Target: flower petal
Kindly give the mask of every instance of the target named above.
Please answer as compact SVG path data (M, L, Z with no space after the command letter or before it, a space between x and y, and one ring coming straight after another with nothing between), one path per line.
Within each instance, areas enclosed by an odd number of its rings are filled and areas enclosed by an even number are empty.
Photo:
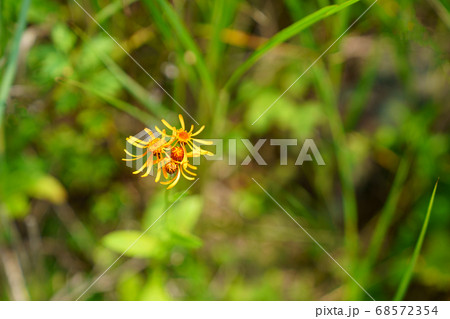
M178 182L180 178L181 174L181 170L179 168L175 181L166 188L169 189L170 189L174 187Z
M162 119L161 122L168 128L172 130L176 130L176 128L170 125L166 120Z
M204 130L205 126L204 124L202 127L193 134L190 136L195 136L202 132Z
M200 144L208 145L212 145L213 143L213 141L204 140L200 139L191 139L194 141Z
M182 115L180 113L179 115L179 119L181 126L182 130L185 130L185 123Z

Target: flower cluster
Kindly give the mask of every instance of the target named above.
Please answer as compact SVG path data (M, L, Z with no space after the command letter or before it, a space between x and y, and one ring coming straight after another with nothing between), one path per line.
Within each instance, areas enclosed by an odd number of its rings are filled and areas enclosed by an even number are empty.
M127 142L141 150L142 154L136 155L129 152L125 149L126 154L131 158L122 159L125 161L133 161L140 160L144 161L142 166L132 173L137 174L143 173L141 177L145 177L151 174L155 165L157 170L156 174L155 181L164 185L168 185L167 189L173 188L179 181L182 176L189 180L194 180L196 167L189 162L189 159L203 155L214 155L210 152L202 149L197 144L211 145L213 141L207 141L195 138L206 127L204 126L195 132L192 124L189 131L186 129L184 119L180 113L179 118L181 129L173 126L163 119L161 121L166 126L169 131L162 130L155 126L156 134L146 127L145 131L149 136L149 140L142 140L132 136L126 138Z

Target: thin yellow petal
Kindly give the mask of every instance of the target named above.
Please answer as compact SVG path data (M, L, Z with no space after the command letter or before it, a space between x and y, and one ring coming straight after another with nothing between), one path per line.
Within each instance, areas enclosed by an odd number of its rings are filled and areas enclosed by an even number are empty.
M134 142L142 144L144 146L148 144L149 142L150 141L146 141L136 138L138 137L133 136L129 136L131 137L127 138L127 140L130 140Z
M148 145L145 145L145 146L141 144L138 144L127 139L127 142L132 145L142 149L144 149L148 147Z
M197 174L188 170L189 169L185 169L185 172L193 176L197 176Z
M170 125L166 120L163 119L161 120L164 125L168 128L172 130L176 130L176 128Z
M163 135L163 133L156 125L155 127L156 131L160 134Z
M194 139L192 140L200 144L208 145L212 145L213 143L213 141L209 141L200 139Z
M167 179L169 178L168 174L164 166L162 169L162 170L164 178Z
M182 169L181 172L184 178L186 178L188 180L194 180L195 178L187 176Z
M191 137L194 136L195 136L199 134L204 130L205 126L204 124L202 127L193 134L192 133Z
M185 130L185 123L182 115L180 113L179 115L179 119L181 126L182 130Z
M155 137L153 131L152 131L148 128L144 128L145 132L153 139L155 139Z
M161 167L159 162L158 164L158 168L156 178L155 177L155 182L158 183L160 179L161 175Z
M135 155L129 152L125 149L124 148L125 153L130 156L133 157L137 157L137 155Z
M175 180L172 184L167 187L167 189L170 189L174 187L178 182L180 178L181 174L181 172L179 168L176 179Z
M133 174L138 174L144 170L147 166L148 165L148 161L145 162L147 163L144 163L142 167L138 170L134 171Z
M133 156L133 158L129 159L130 158L124 159L121 160L125 161L132 161L142 158L147 155L148 151L145 152L141 155L140 156L134 155L125 150L125 152L129 155Z
M197 167L193 165L192 165L189 163L187 163L187 167L188 167L194 170L197 170Z
M171 180L167 181L160 182L160 184L165 185L171 184L176 178L178 176L174 176Z

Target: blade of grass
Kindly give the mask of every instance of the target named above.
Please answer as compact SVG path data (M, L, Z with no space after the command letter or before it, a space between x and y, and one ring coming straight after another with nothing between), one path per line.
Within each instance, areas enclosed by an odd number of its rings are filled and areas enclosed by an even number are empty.
M348 149L344 128L339 112L337 102L338 99L329 74L326 70L322 62L319 62L320 67L313 68L311 71L314 85L322 102L324 112L328 118L330 130L333 140L333 145L337 159L338 171L341 183L342 191L344 216L345 244L348 257L354 261L357 257L359 244L357 227L358 223L357 205L355 192L355 188L353 183L352 164L351 155Z
M222 40L222 35L224 31L230 24L234 16L237 5L238 0L216 0L214 4L211 15L211 23L212 29L211 38L207 52L207 56L206 58L208 67L213 70L213 74L218 74L217 69L220 65L220 59L224 57L223 53L225 49L225 44Z
M198 72L199 76L205 87L206 92L211 93L215 92L215 87L213 82L212 77L207 67L202 54L201 53L193 38L191 36L181 19L176 12L169 3L165 0L156 0L166 17L173 30L174 30L178 37L178 39L185 49L192 52L195 56L196 62L195 60L194 66ZM153 1L147 1L144 1L148 6L153 7L154 5Z
M156 5L154 1L144 0L143 1L150 14L154 26L160 33L169 50L172 50L171 45L174 46L173 50L175 51L176 63L180 70L180 76L175 79L174 84L174 93L177 100L184 101L186 94L185 84L182 82L186 82L184 78L188 79L189 86L193 92L198 92L200 87L200 80L197 72L186 62L185 55L186 50L182 44L174 38L172 30L170 26L161 14L160 8Z
M428 0L428 1L435 11L440 18L445 24L447 27L448 28L450 29L450 14L444 5L438 0Z
M101 54L103 55L98 56L108 69L116 78L129 93L133 96L157 117L164 118L169 113L165 107L161 104L153 100L150 96L148 91L146 90L126 73L110 58L108 56Z
M408 157L404 157L400 163L391 189L385 204L382 210L377 224L373 233L373 236L369 245L367 257L369 265L372 265L379 253L387 232L392 222L394 215L396 206L397 206L403 186L407 177L410 165Z
M151 112L157 117L162 118L167 116L169 112L167 110L162 104L152 100L150 96L148 91L132 78L110 57L94 47L95 53L105 66L115 77L119 82L125 90L126 90L148 109ZM88 42L89 40L88 36L80 29L76 28L75 32L83 41Z
M141 110L135 106L116 98L108 95L96 89L94 89L86 85L72 79L64 78L58 80L65 84L71 85L89 93L99 98L115 107L120 110L127 113L136 119L140 121L145 124L152 123L158 120L152 116Z
M96 14L95 19L101 24L107 19L112 16L117 12L122 9L132 4L138 0L116 0L116 1L109 4L102 9Z
M357 84L353 91L354 93L351 99L348 107L347 114L345 121L345 127L347 131L352 131L356 126L363 112L372 91L378 72L379 65L378 63L381 55L377 52L371 56L367 62L367 64L364 68L361 80Z
M15 32L14 37L12 43L10 54L8 56L7 64L5 70L3 74L2 79L0 86L0 155L1 157L4 151L3 134L3 122L4 114L6 107L6 103L9 96L10 89L13 83L16 73L19 54L19 50L21 38L26 26L26 21L27 15L31 0L23 0L19 16L17 28Z
M211 15L212 35L207 52L207 57L206 57L208 65L213 74L221 74L220 70L221 64L226 63L223 59L226 45L222 39L223 32L231 23L237 8L238 0L219 0L214 2L214 4ZM226 91L221 90L218 94L215 104L214 112L212 118L212 122L211 129L213 130L213 134L219 134L224 131L226 123L224 120L226 117L229 101L229 97ZM215 77L216 83L219 81L219 77Z
M234 85L241 76L249 69L266 53L273 48L277 46L301 32L303 30L329 16L338 12L355 3L361 0L350 0L341 4L328 6L321 9L309 15L277 33L252 54L247 60L236 69L225 85L226 89Z
M314 86L323 104L323 109L329 121L330 130L332 135L334 148L337 159L339 176L340 176L342 190L345 238L345 244L350 266L356 258L358 253L357 207L355 191L352 179L352 169L350 163L350 155L346 145L345 131L339 114L337 102L336 89L333 85L330 74L325 68L323 63L320 60L311 71ZM291 15L295 19L305 11L303 3L294 1L286 0L286 3L290 10ZM318 46L310 30L307 30L299 35L301 41L309 47L316 49Z
M421 248L423 244L430 217L434 201L436 191L439 179L435 185L431 198L429 202L428 208L422 228L411 259L407 268L403 276L400 284L394 298L395 301L399 301L403 299L410 283L412 276Z
M382 209L371 239L366 257L358 268L357 279L364 284L368 280L368 276L378 256L387 232L392 222L397 205L405 182L409 171L410 163L409 157L405 156L401 160L399 165L391 188L386 201ZM361 294L358 288L350 291L350 300L359 300Z

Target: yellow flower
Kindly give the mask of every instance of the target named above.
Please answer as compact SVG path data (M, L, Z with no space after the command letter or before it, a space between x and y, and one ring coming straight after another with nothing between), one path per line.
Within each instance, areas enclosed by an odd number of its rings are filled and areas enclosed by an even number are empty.
M172 131L171 135L168 135L165 130L161 130L155 126L156 131L161 134L157 138L150 129L145 128L146 133L150 136L149 140L145 141L132 136L126 138L127 142L134 146L143 150L143 154L139 155L135 155L125 150L126 154L132 158L122 159L125 161L135 161L142 158L146 158L145 162L140 168L133 172L134 175L146 171L141 177L147 177L152 171L154 165L156 165L157 172L156 173L155 182L168 185L167 189L173 188L179 181L182 176L188 180L193 180L196 175L192 170L196 170L198 168L189 162L189 158L198 157L202 155L213 155L213 153L201 149L196 143L206 145L211 145L213 141L207 141L195 138L193 138L202 132L205 126L203 126L193 134L194 127L193 124L188 132L185 128L185 123L182 115L178 115L181 126L179 129L171 125L163 119L162 123ZM188 145L191 151L186 151L186 145Z
M160 182L164 185L168 185L167 190L172 188L179 182L181 175L188 180L194 180L194 176L198 175L195 173L190 171L189 169L195 170L198 168L188 162L188 157L192 157L192 153L189 153L184 156L183 160L179 162L174 160L169 161L164 167L163 170L170 174L177 174L173 178L167 181Z
M208 145L212 145L213 143L212 141L208 141L200 139L194 138L193 137L198 135L203 131L205 127L204 125L193 134L194 127L192 124L189 131L186 130L184 121L183 116L179 113L179 119L181 126L180 130L171 125L163 119L161 120L164 125L172 131L172 135L171 142L179 143L185 152L186 152L185 146L188 145L193 152L198 154L198 156L203 155L213 155L210 151L203 150L197 145L194 143ZM161 133L162 131L157 127L154 128Z
M133 136L131 136L126 139L128 143L141 149L145 150L145 152L139 156L132 154L125 149L124 152L132 158L127 158L122 160L127 161L134 161L143 158L147 155L147 158L143 165L137 170L132 173L134 174L138 174L142 172L147 168L146 172L140 177L146 177L151 173L153 165L158 164L158 172L155 180L158 181L160 173L159 168L161 164L165 159L169 157L166 151L168 145L165 139L166 136L165 131L161 131L161 137L155 137L153 133L149 128L145 128L146 133L150 135L150 140L146 141L139 139Z

